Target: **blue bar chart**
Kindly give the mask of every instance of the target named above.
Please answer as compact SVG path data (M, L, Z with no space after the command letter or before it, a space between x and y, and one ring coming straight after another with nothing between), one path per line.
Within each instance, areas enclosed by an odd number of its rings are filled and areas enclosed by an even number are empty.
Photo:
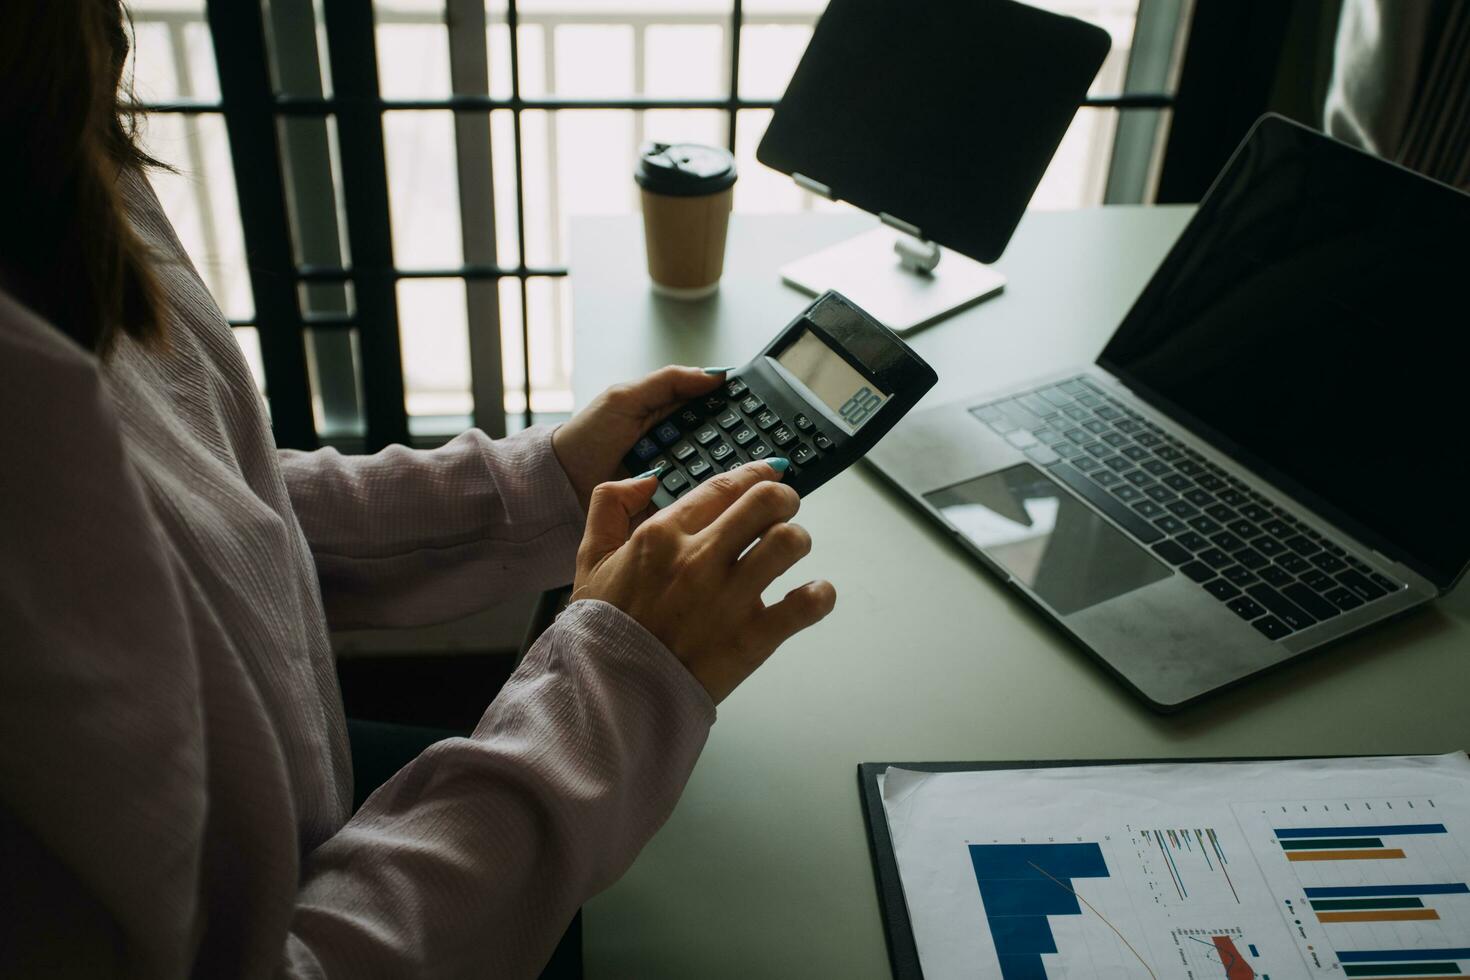
M1470 878L1462 825L1454 825L1435 797L1295 801L1259 806L1241 815L1259 828L1256 839L1273 851L1264 868L1287 875L1296 887L1282 890L1284 912L1302 950L1333 949L1345 980L1375 980L1462 976L1470 972L1470 957L1461 957L1470 938Z
M1004 980L1044 980L1047 976L1041 955L1058 951L1048 917L1080 914L1082 909L1072 883L1077 879L1110 877L1102 851L1097 843L969 845L969 853Z

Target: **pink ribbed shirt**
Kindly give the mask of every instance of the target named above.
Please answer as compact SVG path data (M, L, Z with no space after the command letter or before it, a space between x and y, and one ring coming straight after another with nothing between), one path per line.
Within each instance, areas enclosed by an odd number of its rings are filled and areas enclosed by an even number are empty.
M103 364L0 291L0 927L0 974L131 976L534 977L577 907L620 874L671 811L715 719L710 699L668 650L630 618L606 603L578 601L559 618L488 708L472 737L439 743L397 774L352 815L348 746L327 627L416 625L468 614L506 596L569 582L584 516L541 428L497 441L472 431L431 453L394 447L370 457L278 451L240 351L141 176L124 175L134 225L162 258L172 341L160 354L123 339Z

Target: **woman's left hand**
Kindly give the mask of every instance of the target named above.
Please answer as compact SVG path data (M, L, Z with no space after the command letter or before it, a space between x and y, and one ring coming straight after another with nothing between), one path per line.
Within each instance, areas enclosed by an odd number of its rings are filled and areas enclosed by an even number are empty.
M553 451L586 511L593 491L598 484L619 479L622 461L633 446L648 430L690 400L715 390L725 379L725 370L670 366L652 373L638 381L611 387L554 432L552 441Z

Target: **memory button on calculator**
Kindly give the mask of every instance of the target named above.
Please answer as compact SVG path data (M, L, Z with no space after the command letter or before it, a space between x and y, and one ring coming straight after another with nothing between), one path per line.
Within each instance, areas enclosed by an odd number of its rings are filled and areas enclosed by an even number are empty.
M769 430L780 423L780 418L773 412L768 409L762 409L755 416L755 421L758 428L764 432Z
M783 448L793 442L797 437L788 427L784 425L778 425L770 432L770 437L777 447Z
M740 403L740 409L748 415L753 414L761 409L764 405L764 401L752 392L744 398Z
M724 389L728 397L732 398L736 398L740 397L748 392L748 387L744 381L738 378L731 378L724 384Z

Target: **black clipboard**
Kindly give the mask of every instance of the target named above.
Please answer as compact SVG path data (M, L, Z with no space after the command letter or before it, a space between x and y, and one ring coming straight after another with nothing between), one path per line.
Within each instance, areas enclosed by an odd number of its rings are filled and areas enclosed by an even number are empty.
M858 768L859 790L891 967L895 980L922 980L923 974L920 964L876 776L890 767L927 772L985 771L1121 765L1249 763L1291 761L1316 758L1367 758L1360 756L1296 756L1217 758L1180 758L974 762L903 762L859 763Z

